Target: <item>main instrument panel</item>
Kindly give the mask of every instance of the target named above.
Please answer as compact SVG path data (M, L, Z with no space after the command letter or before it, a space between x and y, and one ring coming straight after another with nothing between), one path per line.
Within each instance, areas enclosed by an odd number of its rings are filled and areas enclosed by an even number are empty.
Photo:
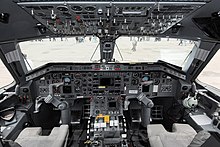
M49 84L64 82L65 84L60 90L55 93L60 93L64 96L70 98L79 98L83 96L100 96L108 94L113 95L119 95L123 94L127 95L132 94L137 94L141 92L146 92L150 97L159 96L172 96L175 92L175 88L176 80L173 79L165 73L159 72L78 72L72 73L59 72L55 73L50 73L41 78L36 83L39 87L39 95L45 96L48 95L48 90Z
M47 96L49 92L49 85L56 83L64 83L64 85L58 89L54 89L54 93L59 94L62 98L73 99L82 98L98 96L105 96L114 95L118 96L125 95L137 95L142 92L146 94L149 98L160 97L174 97L176 93L178 80L185 80L186 78L185 74L180 70L164 64L121 64L117 63L113 64L97 64L93 63L87 64L49 64L34 71L33 71L26 76L27 81L34 80L37 89L37 96Z

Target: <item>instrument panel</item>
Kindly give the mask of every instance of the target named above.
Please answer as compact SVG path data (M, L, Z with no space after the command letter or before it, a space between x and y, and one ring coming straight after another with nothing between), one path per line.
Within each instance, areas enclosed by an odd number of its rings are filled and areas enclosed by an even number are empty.
M80 65L76 64L72 65L66 64L61 65L56 64L52 64L38 70L27 75L27 80L34 80L36 87L38 90L37 95L42 96L47 96L49 91L49 85L56 83L64 83L64 85L58 88L54 88L54 92L64 98L75 99L80 98L115 95L118 96L125 95L137 95L142 92L146 94L149 98L160 97L172 97L176 94L176 90L178 79L185 78L184 74L173 68L174 69L158 64L153 65L147 64L82 64Z
M151 96L158 96L163 95L172 96L173 92L175 92L175 88L176 80L172 79L171 77L164 73L158 72L93 72L85 73L87 72L65 73L55 73L47 74L42 78L35 83L39 86L39 95L46 96L48 95L48 90L49 84L64 82L66 84L54 93L61 93L63 96L68 97L80 98L82 96L96 96L108 94L120 95L123 94L128 95L133 94L137 94L141 92L145 92Z

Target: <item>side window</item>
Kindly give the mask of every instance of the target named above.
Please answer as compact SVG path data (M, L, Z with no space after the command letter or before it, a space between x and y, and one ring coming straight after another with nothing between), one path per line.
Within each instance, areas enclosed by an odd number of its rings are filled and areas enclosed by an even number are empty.
M220 51L218 51L207 65L203 70L198 77L198 80L204 83L214 87L220 89Z
M12 76L1 60L0 58L0 88L1 88L13 82L14 80Z

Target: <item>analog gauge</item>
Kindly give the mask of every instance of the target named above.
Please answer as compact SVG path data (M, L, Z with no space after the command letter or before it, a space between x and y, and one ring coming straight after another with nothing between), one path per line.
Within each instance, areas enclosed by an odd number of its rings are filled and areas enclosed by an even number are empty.
M159 85L160 81L160 79L155 79L154 82L155 85Z
M134 85L138 85L138 79L134 79L136 78L132 79L131 84Z
M167 75L165 74L162 75L163 78L167 78Z
M81 77L81 73L75 73L74 77L77 79Z
M132 76L134 77L138 77L139 75L139 73L133 73Z
M80 86L81 85L81 81L77 79L77 80L74 81L75 86Z
M60 78L60 74L54 73L52 75L53 80L54 79L59 79Z

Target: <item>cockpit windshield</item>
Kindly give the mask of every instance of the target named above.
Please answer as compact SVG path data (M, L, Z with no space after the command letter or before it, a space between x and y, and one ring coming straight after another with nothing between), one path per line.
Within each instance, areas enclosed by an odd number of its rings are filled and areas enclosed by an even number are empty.
M100 58L100 52L99 37L89 36L88 37L56 38L49 38L24 42L20 43L21 50L27 59L28 65L32 66L32 70L33 69L40 66L50 62L82 62L86 63L93 62L99 62ZM121 37L116 40L116 45L115 45L113 58L114 58L116 62L130 63L149 62L156 62L160 60L182 67L185 60L191 51L194 45L194 42L189 40L168 38L145 37L141 36L142 37Z

